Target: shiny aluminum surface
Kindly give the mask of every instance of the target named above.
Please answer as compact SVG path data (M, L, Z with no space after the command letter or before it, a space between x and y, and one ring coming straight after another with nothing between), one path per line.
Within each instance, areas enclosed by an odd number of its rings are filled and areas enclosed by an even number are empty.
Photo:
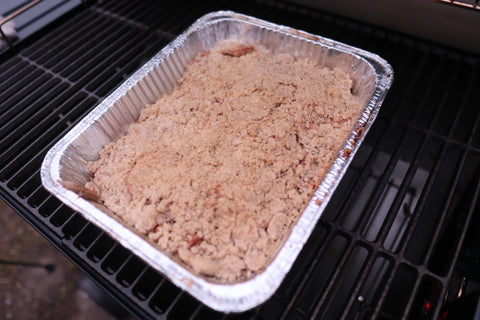
M225 312L239 312L255 307L269 298L279 286L306 242L352 159L378 114L380 106L393 80L393 70L385 60L374 54L332 40L229 11L218 11L203 16L137 71L84 118L49 151L42 164L41 176L44 187L66 204L77 211L143 260L153 268L161 272L175 284L211 308ZM353 78L353 91L362 101L364 108L349 137L311 200L278 252L265 271L246 281L233 284L214 283L194 274L179 262L162 253L146 238L127 226L104 206L93 201L82 186L92 178L86 167L86 162L98 159L98 154L102 147L125 134L129 125L136 120L143 106L156 100L172 90L188 64L198 53L211 49L218 41L235 38L249 45L263 46L273 54L287 53L297 58L309 58L320 66L335 67L342 69Z

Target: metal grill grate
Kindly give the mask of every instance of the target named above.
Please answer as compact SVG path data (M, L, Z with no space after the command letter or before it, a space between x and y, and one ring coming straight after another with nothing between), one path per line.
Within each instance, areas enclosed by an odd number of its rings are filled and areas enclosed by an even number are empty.
M82 5L18 46L19 54L5 53L0 59L0 196L75 263L139 318L192 319L233 319L238 318L293 319L311 317L322 319L396 319L402 317L425 319L438 319L450 303L455 303L458 289L469 292L464 279L479 280L479 275L472 271L472 262L466 268L462 262L479 256L474 244L480 240L474 232L479 220L474 214L478 206L480 173L480 115L478 107L480 84L478 56L458 52L385 30L286 3L250 1L231 2L227 8L214 2L194 3L186 1L149 2L124 0ZM175 287L171 283L94 226L51 196L41 186L39 168L47 150L82 117L135 70L201 15L217 9L230 9L332 38L379 54L392 64L396 73L394 83L378 119L337 190L331 202L293 268L273 298L260 307L240 315L226 315L212 311Z

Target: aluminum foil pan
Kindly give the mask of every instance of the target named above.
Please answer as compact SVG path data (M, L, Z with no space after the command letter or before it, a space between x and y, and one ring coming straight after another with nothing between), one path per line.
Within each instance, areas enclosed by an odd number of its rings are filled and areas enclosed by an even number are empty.
M306 242L365 136L378 114L380 106L393 80L393 72L391 66L379 56L332 40L229 11L218 11L203 16L137 71L82 120L49 151L42 164L41 176L44 187L66 204L80 213L154 268L164 274L175 284L211 308L225 312L240 312L255 307L268 299L279 286ZM246 281L233 284L220 284L209 281L192 273L188 269L161 252L144 237L125 225L103 206L90 199L83 186L92 177L86 167L87 161L98 159L98 154L103 146L125 134L129 125L136 120L142 107L155 101L163 95L171 91L187 65L199 53L210 49L218 42L233 37L250 45L260 45L270 50L273 54L286 53L298 58L309 58L321 66L342 68L353 80L354 92L362 101L364 108L349 137L305 210L265 271Z

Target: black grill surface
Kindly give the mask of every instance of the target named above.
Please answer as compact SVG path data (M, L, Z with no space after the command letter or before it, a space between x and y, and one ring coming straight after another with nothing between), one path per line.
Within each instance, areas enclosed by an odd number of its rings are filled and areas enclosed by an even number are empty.
M479 226L480 136L480 94L479 57L369 25L283 2L237 1L221 5L214 2L166 1L125 1L83 4L18 45L17 52L7 52L0 57L0 196L62 252L138 318L191 319L298 319L307 318L330 319L397 319L403 317L414 319L433 319L448 317L448 306L458 303L457 295L467 295L478 289ZM201 15L219 9L230 9L311 32L377 53L391 63L395 72L395 80L375 123L293 268L273 297L261 306L245 313L228 315L212 311L178 288L96 227L53 197L41 186L40 165L48 149L111 91Z

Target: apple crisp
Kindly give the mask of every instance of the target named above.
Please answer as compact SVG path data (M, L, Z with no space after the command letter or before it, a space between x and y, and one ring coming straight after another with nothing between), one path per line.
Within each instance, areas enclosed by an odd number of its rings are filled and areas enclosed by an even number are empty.
M86 186L100 190L100 201L127 223L146 236L165 253L181 261L196 274L225 283L243 281L263 271L272 259L299 217L342 147L361 111L360 101L351 93L352 81L342 70L322 68L307 59L295 59L287 54L272 55L258 47L249 46L233 41L226 41L196 57L188 67L172 92L142 109L139 119L130 126L127 135L101 149L99 160L88 164L94 178Z

